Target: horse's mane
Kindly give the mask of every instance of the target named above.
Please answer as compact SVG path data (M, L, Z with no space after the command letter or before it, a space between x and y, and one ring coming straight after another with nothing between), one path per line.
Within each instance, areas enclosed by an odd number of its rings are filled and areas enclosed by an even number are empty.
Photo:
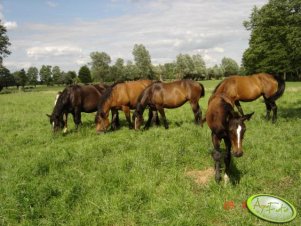
M117 81L107 88L106 89L99 100L98 105L98 109L102 108L102 107L104 104L108 99L109 98L111 97L113 89L116 85L121 84L126 82L123 81Z
M66 88L61 92L60 93L59 97L58 98L55 106L54 107L52 114L53 115L59 116L63 112L64 106L68 103L70 95L70 89L71 89L76 86L78 87L78 85L72 85L74 86L70 86Z

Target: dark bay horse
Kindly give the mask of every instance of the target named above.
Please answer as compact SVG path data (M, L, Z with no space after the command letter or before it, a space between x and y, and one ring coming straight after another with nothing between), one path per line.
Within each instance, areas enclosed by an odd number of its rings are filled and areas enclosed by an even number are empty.
M152 110L158 110L163 119L164 125L167 130L168 124L165 115L164 108L176 108L181 106L188 101L190 102L195 119L196 124L202 124L202 113L198 102L200 98L205 95L205 91L203 85L195 81L189 80L178 80L170 83L156 82L146 88L140 95L134 116L135 122L135 129L139 129L143 121L143 112L147 106L151 109L150 113L149 118L145 126L146 128L150 126L150 121L152 118Z
M98 104L98 110L95 118L96 128L96 132L102 132L106 131L110 124L108 116L110 110L122 110L125 114L127 120L129 124L129 128L133 128L130 116L130 109L135 109L136 107L138 98L142 91L154 81L151 80L139 80L135 81L121 82L114 83L111 87L107 88L100 100Z
M228 176L230 172L231 150L234 157L241 157L243 154L242 143L246 129L244 122L245 120L249 120L254 113L248 114L242 116L235 112L233 107L232 100L224 94L213 94L210 98L208 102L208 108L206 114L206 121L208 125L212 132L211 134L214 151L212 152L212 156L215 162L215 178L218 183L221 179L220 170L221 172L221 160L222 156L220 148L220 143L223 138L226 148L226 154L224 158L225 166L225 174L224 178L226 182L229 178Z
M97 105L99 100L106 89L109 85L101 84L94 85L72 85L66 88L61 92L59 92L56 98L55 105L52 114L48 116L52 125L53 131L58 131L59 129L63 129L64 133L67 132L67 120L69 112L73 115L73 119L77 129L80 123L81 125L81 112L89 113L97 111ZM115 126L118 126L118 112L112 112L112 117L114 118Z
M224 94L229 97L233 105L234 103L242 116L243 112L241 107L239 101L249 102L263 96L266 107L266 119L269 120L271 110L273 111L272 122L276 122L277 118L277 106L275 102L284 92L285 88L285 84L284 80L277 76L272 75L263 73L246 76L231 76L223 80L214 90L213 94Z

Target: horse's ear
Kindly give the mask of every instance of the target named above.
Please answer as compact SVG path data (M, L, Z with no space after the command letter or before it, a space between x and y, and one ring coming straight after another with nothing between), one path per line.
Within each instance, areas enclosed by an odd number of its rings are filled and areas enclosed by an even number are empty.
M241 117L242 119L242 121L249 120L250 120L250 119L254 113L255 112L251 112L253 113L247 114Z
M51 115L47 114L45 115L50 118L51 118Z

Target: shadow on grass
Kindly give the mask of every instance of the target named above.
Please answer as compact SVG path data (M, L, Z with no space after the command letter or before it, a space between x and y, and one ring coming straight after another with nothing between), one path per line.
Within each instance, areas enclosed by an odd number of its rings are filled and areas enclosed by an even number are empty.
M285 118L286 119L301 118L301 107L293 107L291 108L281 108L281 112L279 112L279 117ZM300 106L301 106L301 102L300 104L297 105Z
M241 172L236 166L235 162L234 162L232 158L230 165L230 181L232 185L236 185L239 184L241 177Z

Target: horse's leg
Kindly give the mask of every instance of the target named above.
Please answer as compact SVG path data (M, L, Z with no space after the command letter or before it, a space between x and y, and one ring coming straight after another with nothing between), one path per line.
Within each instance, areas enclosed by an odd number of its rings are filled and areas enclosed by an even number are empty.
M75 108L74 111L73 117L76 128L77 130L78 128L78 127L81 123L82 125L81 118L81 112L79 108Z
M264 98L264 100L266 107L266 117L265 115L266 120L270 120L270 113L272 109L272 107L271 103L268 99Z
M195 120L195 124L198 124L196 125L201 124L199 125L203 126L203 123L201 119L202 119L202 112L198 103L199 102L195 102L191 101L190 103L192 108L192 110L194 114Z
M167 120L165 115L164 108L157 108L163 120L163 122L165 129L168 129L169 127Z
M277 120L277 106L275 102L273 101L271 102L270 103L273 113L272 119L272 123L275 123Z
M243 117L244 114L242 108L239 101L235 101L235 104L239 112Z
M224 178L225 184L227 184L229 180L230 173L230 169L231 155L231 141L227 138L224 139L224 140L226 147L226 154L224 158L225 168L225 173Z
M116 130L120 125L119 124L119 119L118 110L112 109L111 111L112 115L112 119L111 128L112 130Z
M214 159L215 163L215 179L217 183L219 183L221 179L221 159L222 155L220 151L220 141L221 141L216 135L212 133L212 140L214 148L214 151L212 153L212 158Z
M133 127L130 116L130 108L126 106L123 106L122 109L124 112L126 119L129 124L129 129L132 129Z
M150 127L153 117L153 112L151 108L150 107L149 112L148 119L146 123L144 128L147 129Z
M156 122L155 123L157 126L160 125L160 120L159 119L157 110L153 110L154 112L153 113L152 122Z

